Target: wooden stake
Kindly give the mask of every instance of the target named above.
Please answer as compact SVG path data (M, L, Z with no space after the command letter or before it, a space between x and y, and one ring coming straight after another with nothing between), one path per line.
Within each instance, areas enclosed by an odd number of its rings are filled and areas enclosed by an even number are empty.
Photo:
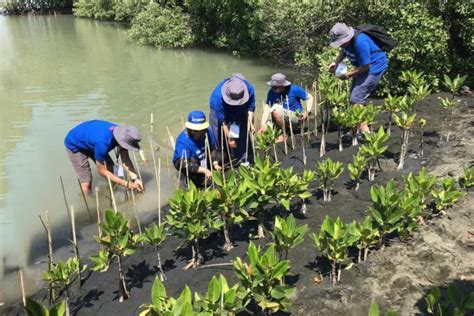
M166 127L167 132L169 139L170 145L173 150L175 150L175 141L171 134L169 129L167 125Z
M224 139L224 128L222 124L221 129L221 150L222 158L221 156L222 164L222 174L223 184L225 185L226 180L225 179L225 174L224 153L224 143L223 145ZM229 154L229 160L231 160L230 153Z
M145 189L144 182L142 177L140 167L134 151L132 151L133 161L136 167L136 168L138 175L139 178L142 183L143 187L143 192Z
M158 181L157 179L158 185L158 223L161 227L161 158L158 158Z
M52 240L50 223L49 218L48 212L46 209L45 214L45 221L43 221L42 217L39 215L40 220L47 234L48 248L48 271L51 271L53 266L53 255ZM51 304L55 301L56 297L54 289L52 287L50 282L48 283L49 293L49 303Z
M293 150L295 150L295 143L293 131L292 125L292 121L290 117L288 115L289 119L290 135L292 147ZM287 95L286 98L286 99L288 106L289 107L289 100ZM288 107L288 111L290 111L290 110Z
M288 147L287 142L286 125L285 119L284 117L282 121L283 123L283 129L284 145L285 155L288 155Z
M111 195L112 205L115 213L118 213L116 203L114 194L111 181L110 178L110 177L107 173L107 177L110 193Z
M248 157L249 141L251 131L250 130L250 118L248 115L247 125L246 146L245 157L245 161L248 162Z
M102 236L101 227L100 229L101 220L100 211L99 194L99 189L96 185L95 189L96 201L96 208L97 220L98 230L99 238L103 237Z
M232 172L233 171L234 171L233 163L232 161L233 159L230 154L229 140L227 135L224 131L223 133L225 138L226 148L227 146L227 151L229 154L229 160Z
M179 189L180 184L180 180L182 169L183 160L181 157L180 161L180 165L178 173L178 174L177 188L175 189Z
M90 211L86 198L84 191L83 192L82 187L79 179L77 179L82 195L87 211L91 222L93 221L93 218Z
M304 125L304 121L302 121L301 135L302 152L303 158L303 164L306 165L307 161L306 153L305 150L304 137L303 133Z
M160 179L159 172L157 168L155 155L151 139L149 141L150 145L153 163L155 175L155 180L157 185L158 193L160 189ZM161 222L161 211L160 198L158 195L158 202L157 200L158 206L158 217L160 224Z
M21 289L22 299L23 307L26 308L26 298L24 282L23 272L21 268L20 267L19 272L20 283Z
M183 150L185 159L186 177L187 182L186 182L188 189L190 184L189 182L190 180L189 175L189 171L187 155L186 151Z
M132 198L133 209L136 221L137 221L138 230L140 235L142 234L142 232L140 220L138 214L137 206L136 203L135 194L133 189L130 189L131 194ZM126 165L125 167L127 172L127 177L129 182L131 178L130 170Z
M70 210L69 212L68 204L66 196L63 182L62 177L63 176L59 176L63 195L63 196L66 208L68 215L69 218L70 216Z
M154 115L152 111L150 114L150 132L153 133L154 129L154 118L153 114Z
M181 117L181 120L183 128L183 129L187 128L185 126L184 119L185 118Z

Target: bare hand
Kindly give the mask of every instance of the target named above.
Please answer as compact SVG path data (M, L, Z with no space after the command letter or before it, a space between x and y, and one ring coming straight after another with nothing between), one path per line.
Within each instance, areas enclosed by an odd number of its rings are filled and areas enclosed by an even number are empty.
M346 80L349 79L348 75L346 74L341 74L338 78L342 80Z
M213 166L214 170L218 170L216 171L222 170L222 168L218 163L214 163Z
M138 192L142 192L143 190L143 185L140 180L135 180L137 181L131 182L130 181L129 188L133 190L137 190Z
M304 121L306 121L308 117L308 112L303 112L302 117L301 115L301 120Z
M256 129L255 128L253 123L250 123L249 130L253 133L251 134L255 134Z
M335 64L334 62L330 64L328 68L328 71L332 73L335 73L337 67L336 62Z
M232 148L236 148L237 146L236 140L234 139L229 139L228 142L229 147Z
M211 180L212 178L212 172L210 170L206 169L205 174L205 178L206 176L207 180Z
M260 127L258 131L259 134L261 134L265 131L266 127L265 125L264 125Z

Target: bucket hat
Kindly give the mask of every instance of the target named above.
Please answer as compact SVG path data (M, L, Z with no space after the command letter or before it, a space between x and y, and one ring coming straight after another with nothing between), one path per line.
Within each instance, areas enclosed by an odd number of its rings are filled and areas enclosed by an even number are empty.
M136 127L131 125L127 126L128 125L122 126L118 125L113 128L113 135L118 144L123 148L129 150L136 151L140 150L139 142L141 141L141 137L139 132Z
M239 74L235 74L234 76L225 81L221 88L222 97L225 103L232 106L239 106L245 104L249 99L249 92L246 83L242 80L243 76Z
M206 120L206 114L201 111L191 111L188 115L188 119L185 123L185 127L189 129L199 131L207 129L209 126L209 124Z
M344 23L336 23L332 28L329 33L330 37L330 46L333 47L339 47L352 39L355 33L353 28L348 26Z
M271 80L267 82L268 85L278 87L288 86L291 85L291 82L287 80L285 75L281 73L276 73L271 76Z

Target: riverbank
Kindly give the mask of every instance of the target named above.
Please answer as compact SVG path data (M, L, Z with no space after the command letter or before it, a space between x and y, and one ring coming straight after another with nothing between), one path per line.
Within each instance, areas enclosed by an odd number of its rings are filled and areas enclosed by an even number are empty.
M388 248L370 253L369 260L342 272L342 282L335 286L330 285L327 275L328 264L314 248L310 239L306 237L304 243L289 252L292 275L287 282L296 286L291 312L296 315L308 314L316 310L322 315L332 315L336 313L348 315L366 315L371 299L375 299L383 309L395 308L403 315L418 313L424 310L423 296L434 286L443 285L453 280L460 280L466 289L473 289L473 252L470 232L474 226L472 194L440 218L430 221L408 241L390 240ZM455 113L454 139L449 144L439 147L439 125L445 115L435 94L422 101L417 111L419 116L426 117L428 122L425 132L425 156L421 159L409 158L402 174L396 171L395 159L399 150L400 133L396 127L389 141L390 148L381 161L383 172L377 173L375 184L384 184L391 179L399 180L403 174L425 166L436 176L459 175L463 166L473 165L474 144L472 137L474 130L474 98L464 96ZM71 304L75 315L108 315L119 312L125 315L138 314L140 304L150 302L151 284L157 272L155 268L156 254L150 249L143 249L124 260L127 280L132 297L123 303L118 303L115 265L106 273L88 273L82 288L73 290ZM363 218L370 202L369 189L371 184L365 178L358 193L347 187L348 177L345 173L336 183L332 202L322 202L319 192L315 187L310 188L314 195L310 198L306 215L298 215L298 223L308 223L310 233L317 231L326 214L332 217L340 216L345 222ZM205 291L209 280L214 274L222 273L232 284L236 280L231 266L181 271L190 255L190 248L176 250L182 241L170 236L162 247L161 254L168 279L165 283L168 293L175 296L187 285L194 291ZM222 250L223 240L221 234L215 233L202 244L207 264L228 262L238 256L243 257L247 247L249 234L254 233L255 223L247 223L233 231L236 247L228 254ZM337 151L336 132L331 132L328 137L329 151L326 157L348 164L357 149L347 144L342 152ZM279 152L283 167L293 166L298 172L304 169L300 147L285 156L280 145ZM313 168L319 156L319 139L313 136L306 150L308 158L307 168ZM412 154L417 148L417 132L414 128L410 146ZM44 302L46 291L41 291L33 297ZM18 306L9 309L7 315L14 315L20 313ZM315 284L314 279L320 273L324 274L321 284ZM266 239L257 242L264 244L270 240Z

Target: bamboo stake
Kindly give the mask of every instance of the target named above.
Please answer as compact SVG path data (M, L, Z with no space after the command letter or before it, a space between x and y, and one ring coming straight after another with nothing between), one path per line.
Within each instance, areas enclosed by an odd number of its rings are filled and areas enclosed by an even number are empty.
M110 178L110 177L107 173L107 177L109 188L109 190L111 195L112 205L115 213L118 213L116 203L114 194L111 181Z
M167 150L166 153L166 167L169 179L171 180L170 164L169 162L170 162L169 152Z
M70 213L69 211L68 204L65 192L64 185L62 178L62 176L59 176L63 195L63 196L67 212L68 212L68 217L70 217Z
M160 177L159 172L157 168L155 155L151 139L149 140L151 152L155 175L155 179L157 186L158 192L159 194L160 188ZM158 195L158 202L157 200L158 206L158 215L159 223L161 223L161 211L160 198ZM179 184L179 179L178 181L178 186Z
M188 165L187 152L183 150L184 154L185 162L186 174L186 178L187 182L186 182L188 189L190 184L189 181L190 181L189 174L189 169Z
M180 183L181 174L182 170L183 159L181 157L180 161L180 165L178 173L178 174L177 188L175 189L179 189Z
M99 238L103 237L102 236L101 227L100 229L101 220L100 211L99 194L99 189L96 185L95 189L96 201L96 210L98 230Z
M171 147L174 151L175 149L175 141L171 134L169 129L167 125L166 128L170 144Z
M19 272L20 283L21 289L22 299L23 307L26 308L26 298L24 282L23 272L21 268L20 267Z
M154 129L154 115L152 111L150 114L150 132L153 133Z
M210 170L212 174L214 170L213 164L210 145L209 142L208 133L206 133L205 136L205 148L206 154L209 159L210 165ZM211 181L211 185L214 189L214 183L215 182Z
M224 160L224 143L223 145L224 139L224 128L222 124L221 129L221 152L222 158L221 156L222 164L222 172L223 184L225 185L226 180L225 179L225 174L224 165L225 167ZM230 152L229 155L229 160L231 160L230 156Z
M248 154L249 144L250 132L251 134L250 127L250 118L248 115L247 126L246 144L245 159L247 163L248 161Z
M250 135L251 139L252 148L253 152L253 155L256 155L255 144L255 139L253 134Z
M140 235L142 234L141 223L139 218L138 213L135 196L134 190L132 189L130 189L130 193L131 193L133 209L136 221L137 221L138 230ZM130 169L126 166L125 166L127 173L127 180L130 181L131 177Z
M292 150L295 150L295 143L293 130L292 125L292 121L290 117L288 115L289 119L290 135L292 147ZM288 96L286 96L286 100L288 105L288 111L290 111L289 106L289 101Z
M135 164L138 175L139 178L142 183L143 187L143 192L145 189L144 182L142 177L140 167L134 151L132 151L133 161L134 159L134 164Z
M158 223L161 227L161 158L158 158Z
M205 143L204 145L205 149L204 147L205 158L204 156L206 168L207 170L208 162L208 157L207 146L206 148L207 144L207 138L206 138L204 143ZM207 177L208 176L204 175L204 186L206 191L207 189L207 181L208 183ZM207 132L206 135L207 137ZM212 174L212 171L211 172Z
M45 214L45 220L44 222L40 214L39 216L40 220L47 234L48 248L48 271L52 271L53 261L53 253L52 242L51 229L49 219L48 211L46 209ZM49 299L49 303L51 304L55 301L56 297L55 292L51 285L51 282L48 282Z
M303 164L306 165L307 161L307 159L305 149L304 138L303 131L304 125L304 121L302 121L302 127L300 133L301 131L301 136L302 150L303 160Z
M283 123L283 129L284 145L285 155L288 155L288 146L287 142L286 125L286 121L284 117L282 121Z
M185 126L184 119L185 118L181 117L181 120L183 128L183 129L187 128Z
M230 154L229 139L226 133L224 131L223 133L225 138L226 148L227 146L227 151L229 154L229 160L232 172L233 170L234 172L234 168L232 160L233 160Z
M73 205L70 206L71 218L71 223L73 243L74 253L79 263L79 270L78 275L79 273L79 280L81 286L82 284L82 279L80 270L81 268L81 261L78 247L77 243L76 230L75 219L75 215Z
M93 218L90 211L86 198L84 191L83 192L82 187L79 179L77 179L82 195L87 211L91 222L92 222Z

